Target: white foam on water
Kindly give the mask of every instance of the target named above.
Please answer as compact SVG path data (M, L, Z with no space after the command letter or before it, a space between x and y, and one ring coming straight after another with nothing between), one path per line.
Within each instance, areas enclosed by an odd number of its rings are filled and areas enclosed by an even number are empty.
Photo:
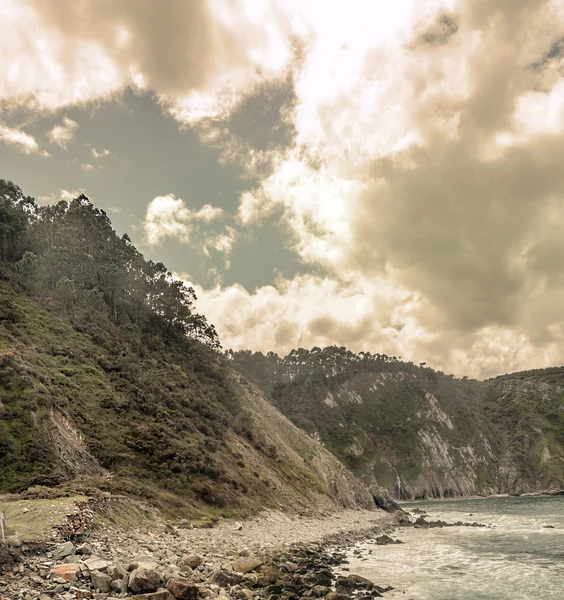
M429 512L431 520L491 523L494 528L454 527L425 529L401 528L394 534L405 544L380 546L365 542L355 548L362 550L360 556L349 553L349 573L356 573L370 579L380 586L392 585L396 589L386 594L388 599L424 600L564 600L564 498L515 499L455 501L417 504ZM544 525L553 525L556 529L546 529Z

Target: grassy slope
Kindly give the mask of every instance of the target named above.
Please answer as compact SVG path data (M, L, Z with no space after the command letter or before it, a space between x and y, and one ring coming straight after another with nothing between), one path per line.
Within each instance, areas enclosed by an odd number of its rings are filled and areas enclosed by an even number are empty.
M168 510L190 515L252 511L263 506L303 509L329 492L322 470L314 468L308 456L328 454L279 415L276 431L260 415L260 403L231 375L222 358L200 344L175 335L164 337L162 332L113 326L97 315L71 315L42 307L4 278L0 286L0 492L14 492L36 485L66 485L82 493L94 487L147 499ZM298 442L292 446L283 428L297 432ZM355 504L355 490L346 500ZM332 468L341 469L336 460Z

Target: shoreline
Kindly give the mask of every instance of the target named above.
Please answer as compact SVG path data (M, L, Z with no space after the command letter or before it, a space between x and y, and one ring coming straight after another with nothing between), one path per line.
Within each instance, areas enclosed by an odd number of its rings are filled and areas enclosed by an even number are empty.
M15 549L21 554L8 573L0 571L0 595L4 600L61 598L66 600L91 598L101 600L110 597L124 598L139 595L138 600L195 600L199 598L213 598L251 600L258 598L277 600L275 590L288 588L291 598L302 597L291 590L300 590L312 597L326 597L334 591L328 572L345 558L345 551L356 543L393 531L398 525L392 514L382 511L345 510L326 516L308 517L269 512L238 522L231 519L222 520L213 528L175 528L169 523L160 523L151 530L122 531L107 527L74 542L58 543L48 542L32 555L24 543ZM357 590L366 589L367 583L352 582L351 586ZM151 581L140 581L140 576L148 571ZM327 600L344 600L329 596ZM376 587L373 595L379 595Z

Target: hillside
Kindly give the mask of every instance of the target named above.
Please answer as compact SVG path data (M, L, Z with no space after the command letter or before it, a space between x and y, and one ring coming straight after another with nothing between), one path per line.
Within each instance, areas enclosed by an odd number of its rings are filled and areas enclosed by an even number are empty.
M378 483L398 498L457 496L500 493L518 493L564 488L564 368L518 373L486 381L462 379L383 355L355 354L343 348L332 347L323 349L295 350L282 359L273 353L226 352L235 369L264 389L275 406L313 438L320 441L367 484Z
M19 492L28 488L57 487L80 494L99 489L147 500L166 511L195 516L251 512L265 506L303 512L315 506L374 507L372 496L330 453L288 421L262 397L262 393L233 372L220 352L216 331L194 309L194 291L173 279L164 266L146 261L125 236L117 237L106 215L82 196L71 202L41 208L10 182L0 182L0 493Z

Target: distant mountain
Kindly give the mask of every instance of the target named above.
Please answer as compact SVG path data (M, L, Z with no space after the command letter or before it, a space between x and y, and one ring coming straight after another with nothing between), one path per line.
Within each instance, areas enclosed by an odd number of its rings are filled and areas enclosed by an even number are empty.
M283 417L256 388L235 373L220 352L215 328L193 310L194 291L173 279L164 266L144 259L127 238L116 235L106 214L81 196L69 203L39 207L14 184L0 180L0 493L22 491L31 487L53 487L82 492L99 489L145 499L169 512L210 515L253 511L265 507L302 511L318 506L374 507L374 498L334 456Z
M486 381L462 379L384 355L365 353L355 354L342 347L295 349L285 357L246 351L226 353L235 369L262 388L273 404L314 439L320 441L367 484L377 483L399 498L418 498L503 493L519 493L564 488L564 367L511 374Z

